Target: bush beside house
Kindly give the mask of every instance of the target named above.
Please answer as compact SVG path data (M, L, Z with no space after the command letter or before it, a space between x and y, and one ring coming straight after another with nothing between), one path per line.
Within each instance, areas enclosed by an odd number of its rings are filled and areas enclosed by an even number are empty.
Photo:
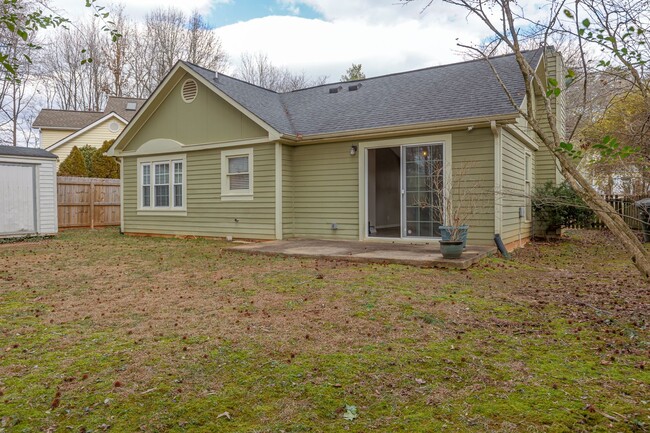
M68 157L60 164L59 169L57 174L60 176L87 177L89 176L88 170L85 163L84 157L80 149L76 146L74 146Z
M86 145L81 148L75 146L68 157L61 163L58 173L59 176L90 177L99 178L119 178L120 172L119 165L114 158L103 155L113 145L113 140L108 140L103 143L102 147L96 149L91 146Z

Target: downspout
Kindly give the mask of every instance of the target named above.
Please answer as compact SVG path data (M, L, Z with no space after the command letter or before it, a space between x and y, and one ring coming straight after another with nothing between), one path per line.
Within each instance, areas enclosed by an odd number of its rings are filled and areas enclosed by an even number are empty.
M123 156L115 158L118 163L120 167L120 234L124 235L124 165Z
M502 193L501 189L502 179L502 133L495 120L490 121L490 127L494 137L494 234L501 234L502 226Z

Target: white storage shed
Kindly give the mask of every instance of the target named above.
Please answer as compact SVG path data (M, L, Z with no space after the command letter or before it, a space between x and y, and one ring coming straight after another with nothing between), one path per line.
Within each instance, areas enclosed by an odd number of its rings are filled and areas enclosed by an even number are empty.
M54 234L58 232L57 214L56 155L41 149L0 145L0 238L5 237Z

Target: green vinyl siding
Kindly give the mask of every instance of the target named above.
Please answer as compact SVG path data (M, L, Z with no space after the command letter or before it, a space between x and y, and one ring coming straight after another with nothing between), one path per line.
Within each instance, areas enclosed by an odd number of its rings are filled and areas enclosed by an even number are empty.
M295 146L291 152L292 166L291 180L292 184L294 217L292 237L308 237L328 239L358 239L359 231L358 203L359 199L358 164L358 156L350 156L350 148L353 143L334 143L326 144ZM338 230L331 230L331 223L337 223Z
M502 130L502 153L503 157L502 174L502 240L507 244L522 239L528 238L531 234L532 224L519 216L519 209L526 206L525 187L525 156L527 152L530 156L531 175L531 191L535 185L535 152L528 149L517 139L506 131Z
M558 97L551 99L551 108L554 112L556 117L556 127L561 140L565 139L566 133L566 96L565 87L561 84L565 82L565 74L561 54L557 53L548 53L544 66L546 69L546 76L555 78L560 84L562 91ZM536 155L536 186L541 186L550 181L556 184L561 183L563 179L555 157L551 153L543 142L535 134L535 138L539 145L539 149ZM551 130L547 118L544 98L541 95L536 98L535 103L536 116L542 127L546 135L551 136Z
M185 75L168 94L128 144L126 150L136 150L143 144L151 140L160 139L174 140L182 144L195 144L216 143L265 137L269 136L266 131L212 91L198 81L198 91L195 100L190 103L185 103L181 97L181 87L189 76Z
M494 219L494 138L489 127L470 131L461 131L452 133L452 183L455 188L454 194L457 198L463 193L457 190L465 188L473 193L461 200L469 198L476 200L472 204L474 211L469 220L468 243L493 245L495 220Z
M536 186L542 186L549 181L555 184L562 182L562 177L556 159L544 143L537 137L539 149L536 153L536 170L537 174L536 181ZM546 135L551 136L551 130L547 118L543 113L545 113L544 99L540 97L536 99L537 104L536 111L544 116L538 117L542 127ZM553 109L560 109L559 115L563 118L563 104L557 104L557 101L553 100L552 105ZM563 127L563 122L558 118L558 127ZM562 133L564 129L557 129ZM560 95L563 99L563 94Z
M275 239L275 144L265 144L253 146L253 200L245 201L221 201L221 151L217 149L187 152L185 169L187 186L186 215L162 215L153 211L137 211L137 157L124 157L124 232L129 233L141 233L187 235L245 238Z

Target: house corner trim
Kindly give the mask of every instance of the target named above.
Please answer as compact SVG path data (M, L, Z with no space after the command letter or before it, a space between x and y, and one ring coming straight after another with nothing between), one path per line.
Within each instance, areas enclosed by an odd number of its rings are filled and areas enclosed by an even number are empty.
M282 143L276 142L275 145L275 236L277 240L282 240L283 236L283 171L282 173L283 165Z

